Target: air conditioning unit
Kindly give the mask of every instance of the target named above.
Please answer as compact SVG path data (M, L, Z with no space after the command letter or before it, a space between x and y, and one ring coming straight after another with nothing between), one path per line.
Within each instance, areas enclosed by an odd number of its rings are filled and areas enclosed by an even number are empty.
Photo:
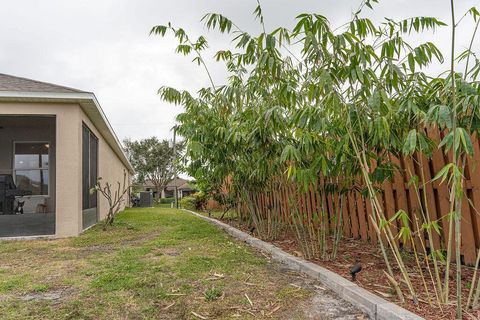
M140 192L140 197L139 206L142 207L153 207L153 193L151 192Z

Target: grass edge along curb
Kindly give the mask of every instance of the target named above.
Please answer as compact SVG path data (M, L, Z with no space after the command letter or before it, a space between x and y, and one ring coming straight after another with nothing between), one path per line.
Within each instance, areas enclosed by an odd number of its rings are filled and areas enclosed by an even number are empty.
M351 303L358 308L369 315L371 319L386 320L425 320L423 318L360 287L354 283L329 270L318 265L292 255L269 243L265 242L227 224L215 219L207 217L190 210L182 209L183 211L188 212L198 217L208 221L218 226L232 236L250 245L271 255L273 260L279 261L292 270L302 272L313 278L317 279L334 292L341 298Z

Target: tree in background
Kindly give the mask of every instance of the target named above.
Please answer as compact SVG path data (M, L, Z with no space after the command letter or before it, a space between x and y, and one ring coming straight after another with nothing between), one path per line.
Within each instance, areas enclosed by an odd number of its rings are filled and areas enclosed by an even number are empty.
M173 147L169 141L165 139L160 141L157 137L152 137L136 141L129 139L124 139L124 144L126 152L137 174L137 178L138 182L151 181L155 188L157 198L159 198L163 189L167 186L168 182L174 178L174 170L175 160ZM176 147L177 149L177 156L179 156L183 149L182 143L178 143Z

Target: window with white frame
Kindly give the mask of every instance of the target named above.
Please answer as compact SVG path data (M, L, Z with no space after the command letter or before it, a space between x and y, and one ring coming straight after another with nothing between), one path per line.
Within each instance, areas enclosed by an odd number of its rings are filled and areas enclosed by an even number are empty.
M32 195L49 195L49 158L50 144L47 142L15 142L14 147L14 170L15 182L18 189L31 192Z

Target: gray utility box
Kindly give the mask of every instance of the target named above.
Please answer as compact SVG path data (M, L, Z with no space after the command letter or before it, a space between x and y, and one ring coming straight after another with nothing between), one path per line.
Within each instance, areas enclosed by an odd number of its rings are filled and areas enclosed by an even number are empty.
M140 197L139 206L142 207L153 207L153 196L152 192L140 192Z

